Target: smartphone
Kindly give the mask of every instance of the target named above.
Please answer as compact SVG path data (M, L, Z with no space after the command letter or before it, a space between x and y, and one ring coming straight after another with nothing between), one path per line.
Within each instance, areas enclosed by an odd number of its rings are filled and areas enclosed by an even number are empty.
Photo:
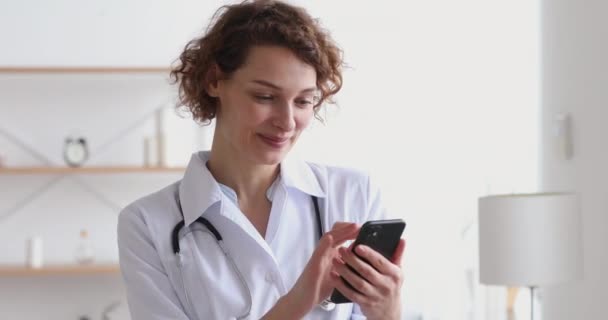
M352 248L353 253L357 245L363 244L382 254L386 259L391 259L397 247L406 224L402 219L393 219L389 220L382 220L368 221L362 226ZM343 303L350 303L351 301L340 293L337 289L334 289L330 299L334 303L338 304ZM344 278L341 279L345 284L352 289L355 290ZM354 273L358 274L353 268L347 265Z

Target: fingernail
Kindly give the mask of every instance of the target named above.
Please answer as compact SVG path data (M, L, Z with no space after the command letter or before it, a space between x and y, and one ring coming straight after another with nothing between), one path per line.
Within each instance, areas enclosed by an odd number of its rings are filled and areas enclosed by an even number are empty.
M356 248L357 252L361 254L365 253L366 251L366 249L364 245L358 245Z

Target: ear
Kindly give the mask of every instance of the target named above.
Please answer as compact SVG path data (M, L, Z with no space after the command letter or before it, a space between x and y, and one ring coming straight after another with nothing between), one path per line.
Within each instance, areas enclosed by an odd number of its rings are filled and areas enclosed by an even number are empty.
M206 82L206 90L208 95L215 98L219 98L219 83L222 78L222 72L217 64L213 64L209 71L207 72L206 79L205 84Z

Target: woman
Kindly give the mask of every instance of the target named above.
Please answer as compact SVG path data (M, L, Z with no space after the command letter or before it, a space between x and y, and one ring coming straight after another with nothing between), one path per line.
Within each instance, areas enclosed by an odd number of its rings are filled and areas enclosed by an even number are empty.
M391 262L363 245L358 247L357 252L371 264L366 263L341 245L357 235L359 225L366 221L385 218L377 188L370 184L368 176L358 171L284 159L323 104L341 89L341 53L329 36L303 9L276 1L255 1L222 7L204 36L191 41L180 56L180 65L171 72L180 88L180 104L188 107L196 121L217 121L211 150L193 154L182 180L127 206L120 215L118 229L120 261L132 317L136 320L169 319L400 319L401 257L405 246L402 240ZM339 304L331 311L318 306L335 288L355 304ZM342 276L356 291L345 285ZM346 266L350 266L362 276L358 276Z

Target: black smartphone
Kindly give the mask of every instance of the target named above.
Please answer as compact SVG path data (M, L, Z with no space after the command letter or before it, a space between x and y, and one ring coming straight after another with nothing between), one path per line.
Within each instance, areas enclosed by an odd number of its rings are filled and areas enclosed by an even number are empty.
M397 247L406 224L402 219L392 219L388 220L382 220L368 221L362 226L356 239L352 247L353 253L355 247L360 244L363 244L378 252L388 259L391 259ZM337 289L334 289L330 299L333 302L337 304L344 303L350 303L351 301L340 293ZM352 289L355 290L346 280L342 278L345 284ZM358 274L354 269L347 265L354 273Z

